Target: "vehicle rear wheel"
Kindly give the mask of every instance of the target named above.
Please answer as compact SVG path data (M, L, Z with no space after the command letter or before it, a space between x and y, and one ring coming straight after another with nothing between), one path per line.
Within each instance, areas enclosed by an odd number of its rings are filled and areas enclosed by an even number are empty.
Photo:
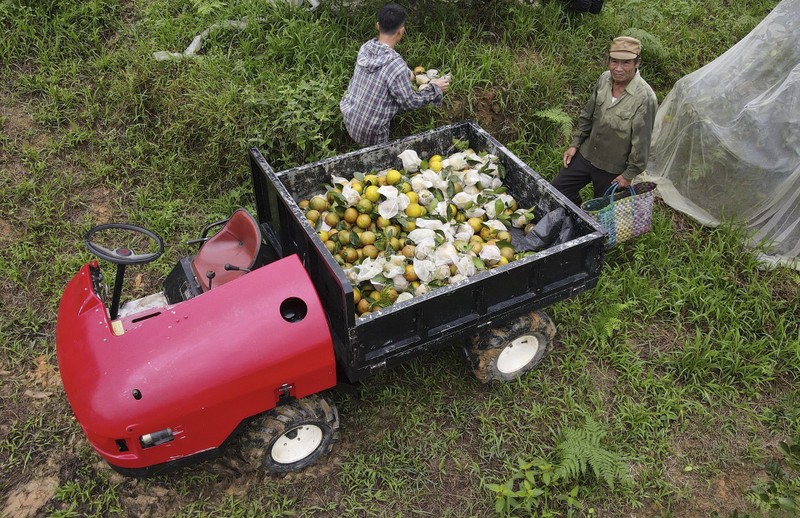
M541 311L534 311L502 326L483 331L473 337L471 342L465 349L466 355L477 378L485 383L496 381L510 381L519 377L540 363L550 346L556 332L555 326L547 314Z
M278 407L255 418L245 430L241 443L241 455L250 466L257 467L271 473L282 474L300 470L316 462L323 456L330 452L334 443L338 439L339 421L338 412L334 404L326 397L319 395L313 395Z

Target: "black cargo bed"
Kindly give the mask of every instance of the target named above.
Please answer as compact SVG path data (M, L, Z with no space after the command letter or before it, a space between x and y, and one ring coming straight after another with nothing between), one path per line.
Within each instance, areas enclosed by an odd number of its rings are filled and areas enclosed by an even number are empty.
M411 357L469 335L483 328L498 325L527 311L535 310L594 287L597 282L604 256L605 235L599 227L536 173L475 123L463 122L276 173L257 149L252 149L250 158L258 218L267 237L282 256L298 253L314 283L327 313L340 366L352 382L380 369L393 366ZM295 202L323 191L322 185L331 182L331 174L351 179L354 172L366 172L393 167L400 169L402 165L397 156L406 149L413 149L422 156L451 154L453 138L469 141L472 149L496 154L507 171L503 183L522 208L537 206L546 212L563 206L571 217L576 234L574 239L495 269L485 270L460 283L436 289L429 293L356 318L352 286Z

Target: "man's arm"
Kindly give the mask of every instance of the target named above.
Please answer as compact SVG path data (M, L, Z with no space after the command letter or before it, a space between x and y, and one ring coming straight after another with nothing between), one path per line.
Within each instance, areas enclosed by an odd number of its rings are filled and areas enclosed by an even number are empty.
M658 106L655 96L648 98L642 103L634 114L632 124L632 129L631 150L629 155L626 168L620 176L629 183L634 177L643 172L646 167L649 153L653 127ZM622 187L626 186L623 182L619 182Z

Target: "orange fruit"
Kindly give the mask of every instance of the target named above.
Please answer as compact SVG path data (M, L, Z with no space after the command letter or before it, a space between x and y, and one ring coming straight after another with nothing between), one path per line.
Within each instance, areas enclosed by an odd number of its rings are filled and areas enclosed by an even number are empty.
M373 203L377 202L380 198L380 194L378 191L379 187L375 185L371 185L366 188L365 192L365 196L367 200Z
M413 218L417 218L422 216L423 212L422 206L415 202L412 202L406 207L405 212L406 215Z
M475 233L480 232L483 227L483 222L481 218L473 217L472 217L467 220L467 224L472 228Z
M386 177L386 183L389 185L394 185L400 182L402 178L401 172L395 169L392 169L387 172Z
M310 209L306 214L307 219L313 224L314 223L318 220L320 216L320 212L314 209Z
M356 220L356 225L362 229L366 229L371 225L372 221L371 217L369 215L365 214L359 214Z
M370 244L369 245L365 245L362 250L362 251L363 256L370 257L368 258L375 259L379 254L379 250L374 245Z
M324 220L326 224L330 226L330 227L334 227L339 223L340 219L338 215L334 212L328 212L325 216Z
M341 253L342 257L346 263L353 263L358 259L358 255L355 249L350 247L346 247Z
M315 195L317 196L312 197L310 201L308 206L312 209L316 210L320 212L324 211L328 209L328 200L324 196L320 195Z
M374 244L376 240L376 236L374 232L366 230L360 234L360 240L363 245L370 245Z
M348 207L344 212L344 216L343 216L345 221L351 224L355 222L359 214L357 209L353 207Z

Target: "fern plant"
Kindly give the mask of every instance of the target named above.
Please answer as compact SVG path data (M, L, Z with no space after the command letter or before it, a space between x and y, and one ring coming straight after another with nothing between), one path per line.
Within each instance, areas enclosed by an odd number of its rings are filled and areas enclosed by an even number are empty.
M647 31L635 27L631 27L622 32L626 35L639 39L642 43L642 52L643 56L646 61L666 61L669 57L669 51L658 37Z
M205 16L213 13L221 9L226 6L225 2L217 0L191 0L192 5L200 16Z
M800 444L790 438L785 442L780 442L778 446L784 458L782 462L770 461L765 468L771 479L752 488L745 498L758 506L761 510L774 512L778 511L798 513L794 516L800 515Z
M557 479L571 480L592 473L597 480L604 482L609 488L613 489L617 480L628 480L627 467L618 454L606 449L601 445L601 441L607 435L601 424L591 418L587 418L584 428L580 429L566 428L556 446L556 450L560 455L561 460L554 473Z
M579 496L591 488L582 484L595 480L613 489L617 483L627 483L630 479L625 462L619 454L605 448L600 442L607 436L601 424L589 417L582 428L567 428L560 433L555 448L558 459L554 462L538 457L528 461L519 459L518 464L507 481L501 484L486 484L487 489L495 493L495 504L498 515L509 516L523 511L528 515L547 517L559 514L558 507L566 507L571 510L584 508Z
M565 111L557 107L552 107L545 110L539 111L534 114L537 117L558 125L561 136L565 142L570 143L572 136L572 119Z
M623 316L630 305L629 301L619 303L609 304L600 308L596 315L593 317L590 325L594 333L602 344L606 344L611 337L621 328L624 322Z

